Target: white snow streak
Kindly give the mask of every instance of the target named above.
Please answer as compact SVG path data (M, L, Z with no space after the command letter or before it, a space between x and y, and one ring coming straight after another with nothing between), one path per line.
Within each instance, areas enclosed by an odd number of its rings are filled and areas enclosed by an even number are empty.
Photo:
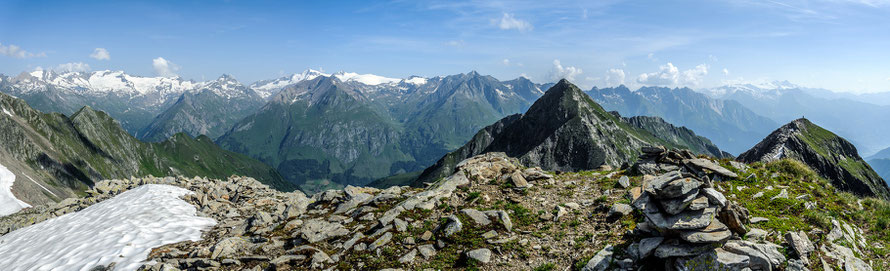
M12 193L11 188L15 180L16 176L4 166L0 164L0 217L14 213L24 208L31 207L30 205L16 198ZM1 251L0 255L5 255ZM0 266L4 266L2 263Z
M215 224L214 219L198 217L193 206L178 197L192 192L185 189L167 185L148 184L123 193L78 212L64 215L10 233L0 238L0 265L5 270L88 270L98 265L106 265L116 261L115 270L136 270L144 261L151 249L166 244L189 240L200 241L201 231Z
M40 187L47 192L53 195L54 196L58 197L59 196L55 194L51 191L39 183L37 182L29 176L27 175L23 175L27 178L32 182Z

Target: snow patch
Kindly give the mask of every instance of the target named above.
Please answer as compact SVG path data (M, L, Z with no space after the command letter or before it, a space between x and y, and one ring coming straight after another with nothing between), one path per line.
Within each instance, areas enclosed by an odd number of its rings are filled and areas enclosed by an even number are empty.
M78 212L71 213L14 231L0 238L0 265L5 270L88 270L98 265L107 265L116 261L115 270L135 270L142 265L151 249L167 244L189 240L196 241L201 239L201 231L217 223L213 219L197 216L195 207L178 197L192 192L185 189L168 185L148 184L122 193L112 198L96 204Z
M24 208L32 207L30 205L16 198L12 193L11 189L16 177L15 175L4 166L0 164L0 217L15 213ZM6 255L1 250L0 255ZM0 266L4 266L2 263ZM2 242L1 238L0 242Z
M427 78L419 77L412 77L410 78L405 80L406 83L413 84L418 86L426 84L427 80L428 82Z
M3 109L2 107L2 112L7 115L11 117L13 116L11 112L9 111L4 107Z

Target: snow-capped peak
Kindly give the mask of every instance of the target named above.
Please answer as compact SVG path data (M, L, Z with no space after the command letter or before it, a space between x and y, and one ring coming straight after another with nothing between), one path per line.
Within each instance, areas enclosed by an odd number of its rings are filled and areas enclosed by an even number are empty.
M787 90L802 88L801 87L786 80L783 81L759 82L741 83L733 84L707 89L701 89L700 92L704 93L714 98L723 98L738 93L745 93L752 96L761 98L770 97L775 97Z
M331 75L312 69L307 69L305 71L288 76L270 80L264 80L253 83L250 87L253 89L264 98L267 98L273 95L282 88L306 80L312 80L319 76L329 76Z
M382 84L390 84L397 83L401 81L401 79L391 78L381 76L372 74L361 74L341 71L334 74L333 76L342 81L353 81L368 85L376 86Z
M748 85L758 88L767 90L771 90L796 89L801 87L788 81L784 80L785 81L779 81L765 82L749 84Z

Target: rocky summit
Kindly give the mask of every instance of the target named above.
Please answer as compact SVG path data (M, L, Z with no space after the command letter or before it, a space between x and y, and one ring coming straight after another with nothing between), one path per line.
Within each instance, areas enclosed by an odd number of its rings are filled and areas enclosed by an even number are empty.
M887 184L859 155L855 146L846 140L825 129L814 124L806 119L802 118L793 121L777 129L754 147L739 156L738 160L746 163L774 161L787 158L803 162L840 189L860 195L881 197L886 199L890 198L890 189Z

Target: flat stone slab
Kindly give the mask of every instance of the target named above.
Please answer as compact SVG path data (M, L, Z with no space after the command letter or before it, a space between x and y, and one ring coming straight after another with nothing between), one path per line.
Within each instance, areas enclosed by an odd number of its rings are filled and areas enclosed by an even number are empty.
M731 171L717 164L710 160L701 158L697 158L693 159L689 159L683 160L684 164L690 164L699 168L707 169L712 171L720 175L732 178L738 178L738 175Z

